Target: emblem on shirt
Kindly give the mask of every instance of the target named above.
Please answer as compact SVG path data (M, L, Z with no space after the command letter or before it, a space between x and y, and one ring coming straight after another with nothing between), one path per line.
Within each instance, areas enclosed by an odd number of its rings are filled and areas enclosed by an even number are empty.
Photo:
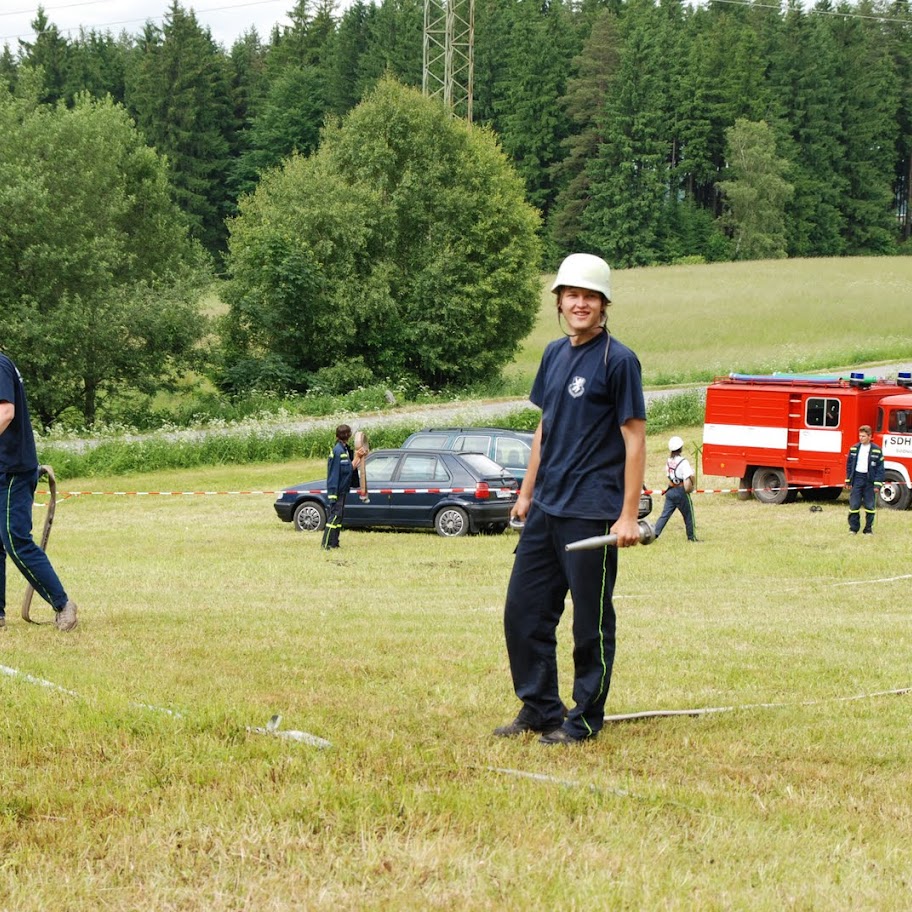
M586 377L577 376L573 378L568 387L568 391L571 396L575 398L578 398L584 394L585 390Z

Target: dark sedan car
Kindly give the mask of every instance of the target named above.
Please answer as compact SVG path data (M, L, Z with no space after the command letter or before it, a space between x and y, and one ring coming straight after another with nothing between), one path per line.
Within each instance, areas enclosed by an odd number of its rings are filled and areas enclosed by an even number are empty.
M389 527L402 528L434 528L440 536L454 537L477 532L500 533L507 528L511 508L516 500L518 487L515 477L483 454L419 450L390 449L373 451L366 459L368 502L362 502L357 488L347 494L344 517L345 528ZM284 491L273 505L281 521L292 522L298 531L318 531L324 528L328 509L326 483L325 479L297 485Z

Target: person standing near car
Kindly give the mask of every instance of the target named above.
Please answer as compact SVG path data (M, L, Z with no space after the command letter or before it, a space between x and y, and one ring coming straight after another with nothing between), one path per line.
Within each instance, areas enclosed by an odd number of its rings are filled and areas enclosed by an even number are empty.
M39 466L22 377L13 361L0 352L0 519L0 628L5 627L6 559L7 554L37 594L52 606L55 613L55 623L59 631L68 632L77 626L77 606L69 598L45 553L32 539L32 514Z
M665 499L663 509L655 528L655 536L658 540L667 522L676 510L680 511L684 519L686 533L688 541L697 542L693 506L690 494L693 489L695 474L688 460L682 454L684 443L681 437L676 435L669 439L669 457L666 463L666 470L668 485L663 492Z
M846 459L846 476L845 487L850 491L848 521L849 529L852 534L857 534L860 528L860 513L863 504L865 512L865 522L863 534L872 534L876 511L876 498L884 481L883 452L879 446L872 442L872 427L863 424L859 429L859 440L849 449Z
M346 497L352 486L356 470L366 450L362 447L355 451L348 444L352 432L348 425L343 424L336 427L336 441L328 460L327 473L327 495L330 505L323 536L322 549L327 550L339 548Z
M529 399L543 412L534 436L530 461L512 516L526 522L516 552L506 597L504 628L514 690L523 706L514 720L493 733L506 738L537 731L543 744L570 744L594 738L602 728L615 651L615 613L612 599L618 564L617 547L567 552L566 543L608 533L616 534L619 548L639 542L638 512L645 471L645 408L640 365L635 353L611 336L605 323L610 297L610 268L602 258L588 254L572 254L561 263L554 285L559 326L565 320L564 338L550 343L545 350ZM574 707L567 711L559 695L555 635L569 590L573 601Z

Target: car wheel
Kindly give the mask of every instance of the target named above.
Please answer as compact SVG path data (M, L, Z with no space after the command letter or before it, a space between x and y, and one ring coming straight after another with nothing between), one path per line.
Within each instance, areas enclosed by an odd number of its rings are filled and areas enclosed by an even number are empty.
M753 473L752 485L754 497L762 503L773 504L782 504L788 500L790 494L784 472L780 468L760 467Z
M893 470L886 470L884 477L884 482L878 494L878 502L880 506L891 509L904 510L908 508L910 503L910 491L900 473Z
M326 520L326 513L322 505L313 501L304 501L296 507L293 516L293 525L296 531L303 532L310 532L319 531L324 528Z
M445 537L457 537L466 535L469 530L469 520L466 511L459 507L451 506L441 510L435 517L435 529L438 535Z

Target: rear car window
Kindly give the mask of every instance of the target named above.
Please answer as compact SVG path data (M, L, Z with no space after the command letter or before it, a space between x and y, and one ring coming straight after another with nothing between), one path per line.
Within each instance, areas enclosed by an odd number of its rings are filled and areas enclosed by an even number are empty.
M500 476L504 470L501 466L486 456L476 453L462 453L462 459L472 467L477 472L484 477L493 476Z

